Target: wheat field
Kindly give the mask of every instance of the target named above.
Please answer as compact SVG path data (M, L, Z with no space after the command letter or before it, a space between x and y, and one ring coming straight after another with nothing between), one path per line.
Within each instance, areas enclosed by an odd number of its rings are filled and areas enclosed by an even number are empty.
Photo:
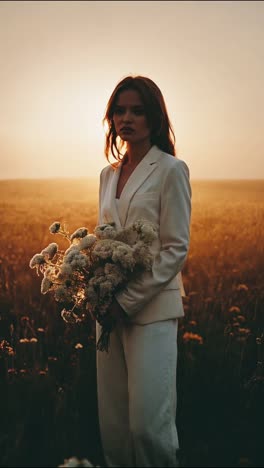
M262 466L263 462L261 430L263 417L264 375L263 369L264 353L264 253L263 232L264 210L264 180L227 181L191 181L192 191L191 241L188 257L182 272L186 296L184 300L185 316L179 323L178 401L178 419L182 466ZM40 279L28 266L32 256L54 241L65 247L60 238L55 239L48 228L55 221L67 224L70 232L84 225L92 233L97 221L98 180L84 178L80 179L36 180L0 180L0 243L0 340L8 340L15 349L12 359L0 354L0 359L7 361L5 382L14 398L7 409L5 402L5 389L1 387L1 407L8 423L8 432L1 428L0 441L0 466L54 466L68 455L84 454L96 463L102 462L97 422L95 384L90 381L95 378L93 358L94 354L93 325L87 330L72 330L62 325L57 306L51 296L40 294ZM35 439L36 452L29 453L26 449L32 437L28 416L19 407L18 400L22 404L21 389L25 383L25 374L29 380L42 377L41 383L33 381L39 397L30 398L32 409L30 419L51 429L51 422L39 415L37 409L44 404L42 389L44 381L50 385L50 399L57 417L52 446L49 437ZM39 339L40 329L46 336L44 364L36 360L30 365L19 356L22 339ZM80 408L74 398L70 406L75 412L71 414L65 400L80 386L80 381L90 387L90 404L84 396L80 400L84 406ZM66 417L69 423L75 420L75 432L69 427L63 437L60 430ZM73 349L77 342L83 343L82 357ZM10 333L10 322L15 324L16 337ZM20 433L13 422L21 419ZM83 410L91 424L84 421ZM55 378L56 384L49 381L50 375ZM60 368L55 362L63 362Z

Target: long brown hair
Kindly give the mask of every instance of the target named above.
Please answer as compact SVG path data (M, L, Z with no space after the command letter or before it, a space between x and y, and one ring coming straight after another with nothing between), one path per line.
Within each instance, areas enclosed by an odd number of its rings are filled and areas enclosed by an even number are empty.
M145 110L147 122L151 130L150 140L152 145L156 145L163 151L172 155L176 156L175 141L176 141L174 132L170 121L168 115L165 102L162 93L156 84L149 78L142 76L127 76L118 83L109 99L106 109L105 115L102 123L108 127L106 134L105 151L106 158L110 163L110 152L117 161L121 161L123 157L121 151L125 143L121 141L117 141L117 135L113 121L113 116L117 99L121 92L128 89L136 90L139 94L142 100Z

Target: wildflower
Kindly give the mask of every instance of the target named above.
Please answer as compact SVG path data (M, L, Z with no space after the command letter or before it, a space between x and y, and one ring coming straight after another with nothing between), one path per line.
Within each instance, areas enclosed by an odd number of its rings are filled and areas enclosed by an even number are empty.
M112 255L112 259L115 263L118 262L125 268L127 268L132 271L134 267L136 262L134 257L133 256L133 250L130 246L123 244L125 245L119 244L121 245L115 245L115 247Z
M55 222L49 227L49 231L53 234L58 233L60 229L60 225L61 226L59 222Z
M96 227L94 231L95 236L99 239L115 239L115 238L117 234L114 223L110 224L111 223L104 223L106 224L102 224Z
M144 224L141 229L140 236L140 238L149 244L150 243L157 239L157 231L153 226L146 224Z
M98 302L98 295L95 291L94 287L91 285L90 285L86 288L85 288L84 292L88 302L86 303L89 304L91 305L89 306L96 306ZM88 309L90 308L88 307L87 307Z
M238 321L234 321L232 324L233 329L234 328L236 328L240 327L240 323Z
M10 345L6 340L2 340L0 343L0 356L2 355L9 356L13 356L15 354L13 349Z
M82 467L92 467L95 465L92 465L90 461L85 458L86 459L79 459L76 457L72 457L68 459L64 459L64 463L63 465L59 465L59 468L63 468L66 467L70 468L77 467L81 468Z
M31 269L36 268L34 267L38 268L41 264L42 265L46 263L45 257L41 254L35 254L30 261L29 265Z
M239 329L238 327L238 331L240 335L249 335L251 331L250 330L249 328L240 327Z
M116 286L120 284L124 279L124 273L123 275L120 269L117 264L106 263L104 269L104 273L114 286Z
M69 248L64 252L59 249L56 243L49 244L41 253L34 256L30 263L31 268L36 266L37 274L42 273L41 292L45 294L52 289L56 302L63 302L74 305L71 310L62 309L61 316L68 323L74 323L84 320L88 312L102 327L102 332L96 348L103 351L108 349L109 337L112 327L108 327L109 321L105 321L105 316L113 299L115 291L132 278L137 277L140 272L151 270L153 262L153 255L150 249L150 243L157 238L158 232L157 227L145 220L140 220L133 225L117 230L114 223L108 222L96 227L93 235L88 234L88 229L84 227L78 229L71 235L57 221L50 226L50 232L59 234L70 242Z
M246 320L246 318L242 315L237 315L236 320L237 318L237 321L241 322L245 322Z
M133 255L137 263L147 270L150 270L153 262L153 256L149 251L148 247L144 243L143 241L138 241L133 247Z
M182 338L185 343L189 342L196 343L200 345L203 344L203 338L198 334L197 334L190 332L185 332Z
M69 262L72 268L80 269L83 268L87 267L89 264L89 260L85 254L79 253L78 254L74 256L72 260Z
M245 284L239 284L236 289L239 291L248 291L249 289L247 285Z
M41 251L41 254L48 257L49 261L50 260L54 257L58 250L58 244L56 243L50 243L46 248Z
M240 314L240 312L241 312L239 307L237 306L231 306L228 311L231 313L236 313Z
M41 292L42 294L46 294L50 289L53 283L46 276L44 276L41 283Z
M107 239L105 240L103 240L96 244L94 248L92 253L93 255L93 257L98 257L104 260L109 259L112 257L113 249L113 243Z
M195 320L191 320L187 323L189 323L189 325L193 326L197 326L197 322Z
M75 239L80 239L84 237L88 234L88 229L84 227L77 229L70 237L70 239L71 241Z
M150 243L154 241L158 236L157 231L158 233L157 228L154 224L150 223L147 220L141 219L133 223L133 228L139 233L140 237L140 239L144 240L146 243Z
M110 278L105 277L103 282L102 280L100 284L99 285L100 291L100 295L103 299L104 298L109 295L110 295L113 290L113 285L109 279Z
M83 345L80 343L78 343L75 345L75 349L83 349Z
M68 263L63 263L61 266L60 270L58 274L58 278L59 280L68 279L71 275L73 271L72 266Z
M89 248L95 243L97 239L95 235L90 234L88 235L87 235L81 239L78 246L80 250L90 249Z
M67 258L69 257L70 259L72 255L73 257L75 254L80 252L80 249L78 245L72 245L65 251L64 258L64 262L67 256Z

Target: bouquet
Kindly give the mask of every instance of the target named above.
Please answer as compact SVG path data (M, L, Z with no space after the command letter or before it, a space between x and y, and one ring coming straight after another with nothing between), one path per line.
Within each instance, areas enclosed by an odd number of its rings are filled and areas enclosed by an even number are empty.
M150 245L158 237L157 226L141 218L128 227L117 230L114 223L101 224L95 227L93 235L89 233L87 228L81 227L71 234L67 230L66 225L61 226L60 222L54 222L49 228L50 233L58 234L67 239L70 245L66 251L60 250L58 244L54 242L32 257L29 264L30 268L35 268L38 275L42 274L41 293L53 292L56 301L68 304L61 312L62 318L68 323L75 323L85 320L88 314L100 324L102 328L100 337L97 343L97 349L101 351L108 351L110 335L115 323L111 318L109 307L117 291L124 287L129 280L137 278L142 272L152 270L153 256L150 249Z

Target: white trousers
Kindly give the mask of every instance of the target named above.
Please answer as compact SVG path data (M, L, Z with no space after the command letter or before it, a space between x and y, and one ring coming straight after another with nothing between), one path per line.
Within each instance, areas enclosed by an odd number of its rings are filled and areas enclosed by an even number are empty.
M176 414L176 378L177 356L177 335L178 323L177 318L144 325L131 324L127 325L119 325L111 332L109 352L97 351L97 381L99 420L101 436L105 459L107 466L112 467L178 467L176 451L179 447L177 430L175 422ZM100 326L97 324L97 340L100 335Z

